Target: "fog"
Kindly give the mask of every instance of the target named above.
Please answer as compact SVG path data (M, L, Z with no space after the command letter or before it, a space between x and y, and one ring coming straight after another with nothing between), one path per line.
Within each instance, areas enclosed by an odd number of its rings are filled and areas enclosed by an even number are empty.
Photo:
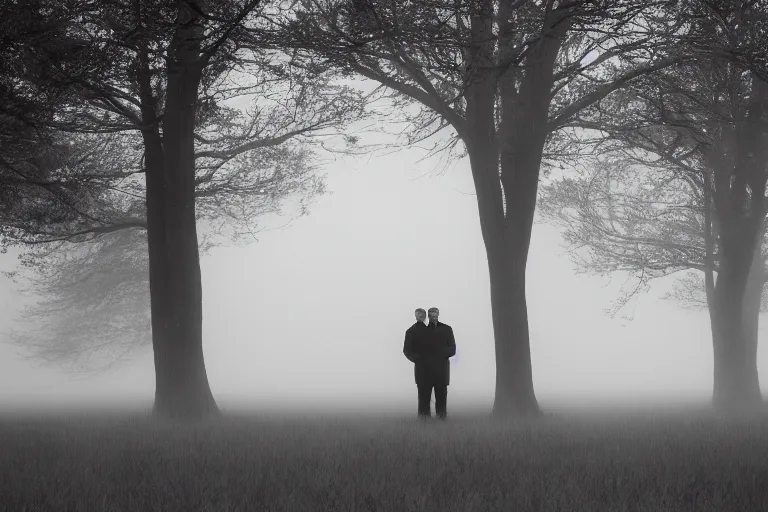
M335 407L416 411L416 393L412 365L402 354L404 332L414 321L414 308L440 307L440 320L454 327L458 353L453 357L447 407L491 406L495 373L487 265L468 162L464 159L441 174L437 160L418 161L421 151L406 150L387 156L340 160L325 167L330 192L311 205L309 214L281 227L290 217L264 219L257 241L245 247L218 247L202 257L205 361L213 393L221 407ZM543 408L562 403L590 405L619 401L630 404L709 399L712 383L712 349L707 311L682 310L676 303L661 299L672 280L661 280L613 319L603 313L626 283L623 275L607 278L575 274L557 228L536 222L528 265L528 302L535 390ZM104 375L66 375L62 370L27 360L20 348L0 343L0 405L7 410L14 407L49 408L54 406L151 404L155 390L151 346L141 347L130 362ZM21 301L11 282L0 276L1 329L9 327ZM762 342L758 357L764 392L768 359ZM12 268L14 259L6 254L0 261L3 271Z

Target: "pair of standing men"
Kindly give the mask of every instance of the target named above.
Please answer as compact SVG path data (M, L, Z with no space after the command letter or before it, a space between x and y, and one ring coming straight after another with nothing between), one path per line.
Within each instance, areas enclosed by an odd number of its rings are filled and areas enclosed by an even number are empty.
M451 327L438 321L439 309L433 307L428 310L429 324L425 325L424 321L428 313L423 309L419 308L415 310L416 322L406 331L403 352L406 357L414 363L414 374L418 392L418 417L426 418L431 416L430 402L433 388L435 396L435 408L437 416L442 419L446 419L447 411L447 389L450 379L450 367L449 358L455 355L456 351L455 339Z

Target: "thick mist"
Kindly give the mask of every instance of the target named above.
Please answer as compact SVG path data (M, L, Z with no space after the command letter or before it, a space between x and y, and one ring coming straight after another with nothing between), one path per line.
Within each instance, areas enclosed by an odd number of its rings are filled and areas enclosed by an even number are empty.
M436 159L418 161L424 154L416 150L405 150L382 157L342 157L326 168L329 193L311 205L309 214L291 221L292 211L263 219L256 241L244 247L219 247L202 256L205 361L213 392L222 408L322 408L415 411L416 396L412 365L402 354L404 332L413 322L413 308L439 306L442 320L454 329L458 351L451 361L450 408L491 406L493 397L494 361L487 264L479 228L472 182L466 159L444 170ZM620 273L610 278L575 274L557 228L540 222L535 224L528 268L528 301L535 389L543 407L566 403L572 405L631 404L709 399L712 385L712 348L707 312L687 310L662 298L671 281L660 280L612 319L604 311L628 284ZM126 364L100 375L71 375L56 367L25 359L19 347L0 344L0 405L27 408L126 404L152 405L154 379L151 346L141 347ZM25 300L8 281L0 289L3 329L9 326ZM757 361L762 374L768 369L768 362L761 342ZM1 260L6 270L16 263L9 254Z

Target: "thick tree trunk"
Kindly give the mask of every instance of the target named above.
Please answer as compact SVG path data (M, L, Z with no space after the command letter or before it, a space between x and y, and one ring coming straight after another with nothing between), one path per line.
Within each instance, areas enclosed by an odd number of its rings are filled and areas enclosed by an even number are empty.
M491 290L491 304L495 346L496 380L493 416L525 415L540 412L533 388L525 293L525 266L527 255L527 244L520 244L519 232L513 232L505 217L504 198L500 177L500 155L495 123L496 96L498 79L493 64L493 1L483 0L474 5L471 27L474 44L467 50L468 68L466 99L466 130L462 135L468 152L477 199L481 230L487 255Z
M742 322L745 347L746 367L748 374L750 389L755 390L759 396L757 402L762 402L757 365L758 337L759 319L763 286L764 286L764 262L762 254L762 243L757 243L754 254L743 301Z
M173 334L171 328L173 324L171 305L173 300L172 289L169 283L170 270L173 266L167 249L168 241L166 230L166 208L168 193L168 181L165 175L165 160L162 135L159 128L160 121L157 114L157 99L151 85L152 75L149 66L148 52L146 48L140 53L139 70L139 83L141 100L143 131L146 189L147 229L151 321L153 349L155 353L156 379L156 394L162 383L157 372L165 372L162 363L158 364L157 355L168 345L168 341ZM157 404L163 404L156 397L154 412L161 415L167 412Z
M534 391L526 295L526 270L533 225L542 156L547 137L554 66L564 36L568 28L568 21L547 20L541 40L533 46L524 73L513 67L501 76L498 85L501 107L501 121L499 127L499 161L504 199L504 218L501 228L494 231L495 239L486 244L489 262L496 342L496 392L493 411L495 416L526 415L539 415L540 410ZM500 8L500 32L510 32L508 13Z
M767 136L764 118L768 108L768 85L753 73L751 88L743 121L724 127L720 141L708 155L712 166L715 187L713 197L719 220L720 246L720 265L714 292L715 297L712 327L714 351L714 364L713 405L717 410L728 413L755 409L762 404L756 361L757 346L756 341L756 313L744 307L753 307L759 292L747 286L755 257L760 258L766 211L764 167L768 157L765 143ZM734 83L742 80L742 70L733 70L732 79ZM735 84L732 91L741 90Z
M513 415L536 415L541 412L534 392L526 293L526 270L532 232L538 186L541 157L545 140L544 129L536 129L535 115L531 115L531 122L524 130L519 124L509 131L502 131L507 137L500 152L500 162L503 176L505 204L505 218L501 228L495 232L494 238L486 244L491 280L491 292L496 340L496 391L493 409L494 415L502 417Z
M548 115L555 60L568 25L564 20L550 20L539 42L534 44L523 73L513 65L500 76L494 60L494 3L489 0L481 0L473 4L471 15L472 44L467 50L466 126L461 134L468 152L477 199L481 230L488 260L495 347L496 376L493 415L499 417L518 415L536 415L541 412L534 392L527 311L525 274L534 216L541 158L548 131ZM513 9L503 3L497 14L502 39L511 33ZM512 39L501 42L503 59L515 48ZM501 117L498 132L496 128L496 97L501 99Z
M723 244L720 266L715 286L714 311L710 312L713 339L714 357L713 405L716 410L727 413L752 410L759 406L762 402L756 363L756 328L752 339L744 320L750 319L750 312L744 307L751 298L747 298L748 280L754 246L745 243L743 237L739 237L739 243L735 240L729 240Z
M534 391L526 295L526 271L527 253L519 239L519 234L509 231L507 236L487 248L491 286L491 300L494 331L496 341L495 348L496 373L493 415L498 417L539 415L540 411Z
M522 223L509 222L504 217L500 183L487 178L498 172L499 163L496 151L488 151L488 146L493 146L487 140L483 143L467 144L477 194L481 227L488 263L491 293L491 308L495 347L495 396L492 414L496 417L539 415L540 409L534 392L526 296L526 269L531 227L526 221L529 216L523 212L513 212ZM516 197L526 194L533 197L532 201L535 206L538 171L529 186L522 182L514 192ZM522 207L525 201L514 203ZM520 230L518 226L529 227Z
M204 29L195 13L182 5L177 31L169 49L166 101L163 122L163 174L148 180L148 215L156 214L148 224L155 237L150 231L150 285L152 294L153 342L156 382L154 412L159 415L183 419L203 418L219 412L210 389L204 362L202 343L202 293L195 211L194 181L195 177L194 142L195 115L198 89L204 64L199 51Z

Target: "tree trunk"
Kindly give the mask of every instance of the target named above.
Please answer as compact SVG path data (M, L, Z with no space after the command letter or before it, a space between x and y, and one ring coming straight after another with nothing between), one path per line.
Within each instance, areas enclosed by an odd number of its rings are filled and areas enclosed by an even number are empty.
M545 141L544 129L536 129L536 122L532 119L525 130L518 123L511 131L501 130L507 140L501 145L500 158L504 187L505 217L501 228L496 230L493 239L486 244L491 280L491 293L496 339L496 391L493 409L494 416L529 415L540 415L540 409L534 392L526 294L526 271L535 210L542 151Z
M495 347L496 373L493 415L498 417L539 415L540 409L534 392L527 308L525 275L526 271L527 251L522 249L518 234L508 230L507 236L498 241L496 245L487 245L491 291L492 317L496 342Z
M497 85L501 104L501 120L498 129L500 177L504 197L503 220L500 227L492 231L492 237L486 243L491 279L491 292L496 340L496 391L493 409L494 416L503 417L513 415L539 415L540 409L534 392L526 293L526 270L533 225L542 157L548 133L549 110L555 62L569 25L568 21L547 20L540 41L533 45L524 72L512 67L501 76ZM500 9L500 33L511 33L511 12Z
M764 237L766 206L766 182L764 170L768 155L765 144L766 133L764 116L768 109L768 85L752 72L752 82L743 121L723 128L721 139L706 156L710 158L715 186L713 197L719 220L720 234L720 266L715 287L715 304L712 327L714 350L714 366L713 407L725 413L756 409L762 402L756 363L757 312L753 309L760 293L748 286L750 275L754 273L753 264L762 266L762 262L753 262L756 256L760 259L762 241ZM732 81L736 83L743 79L741 69L732 72ZM740 91L735 84L731 92Z
M762 244L757 242L744 295L742 316L743 334L745 346L745 369L749 373L745 376L749 379L749 389L758 394L758 403L762 401L759 382L759 376L757 366L758 333L762 294L764 283L764 262L762 254Z
M497 417L540 414L540 409L534 392L526 296L525 274L534 216L541 158L548 131L548 115L555 62L568 22L549 20L538 43L534 44L522 75L513 65L499 75L494 58L494 1L482 0L472 4L471 19L472 44L466 50L466 127L460 133L468 152L477 199L481 230L488 260L496 363L495 397L492 414ZM497 15L502 39L511 33L513 10L503 3ZM500 43L504 57L514 48L514 42L510 39ZM497 93L501 103L500 124L496 130L496 105Z
M200 48L204 30L196 13L181 3L177 30L168 50L166 102L163 120L163 173L148 180L148 217L154 213L148 223L150 242L150 285L152 296L153 343L156 381L154 412L159 415L183 419L199 419L219 412L210 388L204 363L202 343L202 292L195 210L195 175L194 140L195 118L198 89L204 64Z
M745 321L755 319L758 315L744 307L752 297L747 297L748 281L754 248L752 244L746 243L746 236L734 237L723 241L720 265L715 286L714 311L710 312L713 339L714 359L713 406L717 411L729 413L754 409L762 403L756 364L756 327L753 340Z
M495 123L496 97L498 77L494 68L493 1L483 0L474 4L471 18L472 44L466 51L467 64L466 113L466 128L461 135L467 148L477 199L481 231L487 255L491 292L491 302L495 349L496 377L495 398L492 412L494 416L523 415L540 412L533 390L525 292L525 265L527 253L514 243L517 239L505 219L504 199L500 177L500 155Z
M501 186L498 180L493 180L491 176L498 175L499 159L497 152L487 150L494 145L488 138L482 139L482 132L474 131L481 139L467 144L477 197L481 228L488 262L491 296L491 308L495 347L495 395L492 416L499 417L539 415L540 409L534 392L527 309L525 275L531 230L525 212L512 211L519 223L507 221L504 216ZM513 191L513 197L524 195L533 196L534 207L538 177L538 167L535 180L529 174L528 187L524 181ZM529 202L512 200L515 205L520 207ZM528 229L518 229L527 225Z

